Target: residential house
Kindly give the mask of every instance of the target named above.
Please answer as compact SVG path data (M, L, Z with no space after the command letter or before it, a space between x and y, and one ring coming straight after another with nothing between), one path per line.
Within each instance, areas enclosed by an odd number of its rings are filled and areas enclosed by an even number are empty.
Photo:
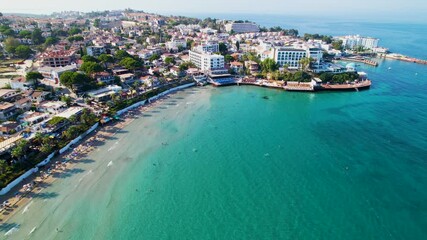
M114 83L115 79L114 75L113 75L109 73L104 71L104 72L97 73L95 76L95 79L99 82L101 82L105 84L109 85Z
M12 121L8 121L1 124L0 125L0 135L3 136L7 136L18 132L22 130L24 128L19 123Z
M101 56L99 55L106 53L106 51L105 47L101 46L90 46L86 48L87 54L87 55L95 57Z
M34 91L28 96L31 100L32 101L38 104L39 104L44 101L45 101L47 96L51 93L48 92L40 91Z
M15 101L14 104L17 109L20 109L24 111L28 111L31 107L32 106L32 102L29 98L25 97Z
M259 72L259 64L257 62L253 61L245 61L245 66L249 71L252 74Z
M69 65L61 67L50 67L48 66L40 67L38 70L43 76L46 80L52 81L56 83L54 84L58 84L60 79L60 77L64 72L73 71L77 71L77 66L76 64L73 64Z
M28 82L24 76L18 76L20 77L15 77L10 80L9 82L12 89L17 89L25 91L30 89L34 87L35 81L36 80L28 80Z
M18 98L19 98L20 94L18 91L10 89L0 89L0 99L4 100L5 101L11 102Z
M45 102L41 102L37 107L37 110L41 112L43 112L55 114L59 113L67 109L67 106L65 102L59 101L43 101Z
M241 73L243 70L243 64L241 62L233 61L235 62L231 62L230 65L230 69L235 73Z
M103 102L111 100L111 96L120 92L121 90L122 92L122 87L115 85L111 85L109 86L96 90L88 92L86 94L98 102Z
M175 66L174 66L170 68L170 73L175 76L177 77L181 77L185 75L185 72L181 71L180 71L179 67Z
M41 122L49 118L49 114L47 113L43 113L31 111L27 111L20 115L18 118L21 123L25 123L30 126Z
M6 120L13 117L17 113L17 109L16 109L14 104L7 102L1 102L0 105L0 120Z

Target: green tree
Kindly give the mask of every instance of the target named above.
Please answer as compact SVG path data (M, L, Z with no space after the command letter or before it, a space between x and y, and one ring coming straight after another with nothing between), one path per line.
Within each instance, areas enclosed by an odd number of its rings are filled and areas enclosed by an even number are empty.
M85 61L81 66L80 69L86 73L86 74L90 75L94 73L103 71L103 68L98 63L89 61Z
M32 34L32 32L28 30L23 30L19 32L18 36L21 38L31 38Z
M138 61L133 58L129 57L127 57L123 59L118 63L122 66L130 70L135 70L139 68L143 65L141 61Z
M66 131L63 132L63 137L64 137L69 140L76 138L79 134L80 132L80 130L78 126L72 125L74 126L69 127Z
M186 42L187 49L191 49L194 45L194 41L190 39L189 38Z
M230 54L229 56L228 54L224 56L224 58L226 62L230 62L234 61L234 59Z
M299 64L301 65L301 69L305 71L306 70L307 70L310 65L310 63L314 60L311 58L303 57L305 58L300 59Z
M84 55L82 58L83 61L86 62L98 62L98 59L92 56L88 55Z
M98 18L94 20L94 25L93 23L94 27L99 28L100 24L100 18L99 20Z
M172 57L166 57L165 59L165 63L169 65L171 64L175 64L176 62L174 58Z
M16 35L15 32L11 29L9 28L5 30L1 33L4 35L10 37L14 37Z
M68 105L66 106L71 106L72 101L71 97L67 96L61 96L61 101L66 103Z
M0 175L1 175L5 174L8 169L9 166L8 165L6 161L4 160L0 160Z
M22 140L17 143L17 145L12 149L11 154L11 156L16 159L21 160L21 158L26 156L29 145L27 140Z
M293 79L292 79L293 81L302 82L307 82L311 81L311 76L307 73L303 71L299 71L297 72L293 75Z
M39 28L35 28L31 35L31 37L33 44L38 45L44 43L45 41L44 37L42 36L42 32Z
M60 83L65 86L69 88L72 86L73 82L73 77L74 73L69 71L67 72L65 72L60 75Z
M277 63L272 59L270 58L268 58L263 61L262 61L260 65L263 71L269 73L276 71L279 67Z
M228 52L228 48L226 44L222 42L220 42L219 45L219 52L223 55L224 55Z
M342 50L343 48L343 41L341 40L336 40L338 41L333 41L332 44L333 49L338 50Z
M154 62L153 61L158 59L161 57L157 54L153 54L149 59L150 62Z
M12 37L7 38L4 42L4 49L9 53L14 54L16 49L20 44L20 42L14 38Z
M189 69L187 68L194 67L195 67L194 63L190 62L186 62L182 63L179 67L180 72L181 71L185 71Z
M26 81L34 81L35 88L37 88L38 82L40 80L44 78L43 75L39 72L31 71L33 72L28 72L26 75Z
M84 40L84 38L82 36L78 35L74 36L68 37L68 41L71 42L79 42Z
M50 46L55 44L60 40L56 37L49 37L47 38L46 39L44 44L47 46Z
M25 45L19 45L15 50L15 55L21 58L25 58L25 59L29 57L32 53L32 52L31 48Z
M68 32L68 34L72 36L78 34L79 34L83 31L82 30L76 27L72 27Z
M131 57L131 55L124 50L118 50L117 52L116 50L115 57L115 58L119 60L119 61L127 57Z
M85 108L80 116L80 122L87 126L88 127L93 125L94 124L100 120L89 110Z
M114 63L114 57L108 54L102 54L98 57L98 61L99 61L104 64L105 68L108 66L105 64L110 63Z

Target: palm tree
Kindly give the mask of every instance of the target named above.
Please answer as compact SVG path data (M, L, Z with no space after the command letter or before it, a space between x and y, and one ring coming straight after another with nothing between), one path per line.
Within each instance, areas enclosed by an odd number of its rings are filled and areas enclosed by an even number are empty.
M8 165L6 161L4 160L0 160L0 173L1 175L5 173L8 167Z
M28 145L28 141L24 140L22 140L15 146L16 147L12 149L11 154L12 157L18 159L19 161L23 157L25 158L27 153Z
M305 71L307 70L310 64L313 60L314 59L305 57L303 58L299 61L299 62L301 66L301 69Z

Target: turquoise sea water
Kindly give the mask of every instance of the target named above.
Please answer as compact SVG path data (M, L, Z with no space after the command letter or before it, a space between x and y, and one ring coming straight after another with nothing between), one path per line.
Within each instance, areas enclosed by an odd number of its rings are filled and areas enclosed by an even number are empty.
M368 91L336 93L294 93L262 88L237 86L220 88L206 87L189 89L170 96L117 134L94 152L86 160L41 193L24 209L18 212L8 223L1 226L0 238L13 239L269 239L426 239L427 233L427 66L394 61L385 61L377 68L360 65L359 70L366 71L373 80L373 87Z

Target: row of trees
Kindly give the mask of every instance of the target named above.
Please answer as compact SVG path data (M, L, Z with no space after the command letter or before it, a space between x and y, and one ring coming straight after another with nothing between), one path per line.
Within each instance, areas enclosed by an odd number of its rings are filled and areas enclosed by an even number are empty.
M0 28L0 33L5 36L10 37L16 37L30 39L32 40L33 44L37 45L40 44L44 43L45 39L42 35L42 33L41 29L37 28L36 28L32 31L26 30L22 30L18 33L17 33L7 25L1 25Z
M360 76L356 73L352 72L335 74L331 73L323 73L319 75L319 77L322 81L323 82L329 82L335 84L342 84L347 82L351 82L358 79L359 77Z
M20 41L12 37L8 37L4 42L4 48L8 53L20 58L28 58L33 52L31 48L29 46L21 44Z
M279 26L277 26L269 28L265 27L260 27L260 31L263 32L283 32L285 35L297 37L299 35L299 31L295 29L285 29Z
M332 36L316 34L311 34L305 33L303 37L303 39L307 41L311 39L317 40L321 40L329 44L332 43L333 39Z

